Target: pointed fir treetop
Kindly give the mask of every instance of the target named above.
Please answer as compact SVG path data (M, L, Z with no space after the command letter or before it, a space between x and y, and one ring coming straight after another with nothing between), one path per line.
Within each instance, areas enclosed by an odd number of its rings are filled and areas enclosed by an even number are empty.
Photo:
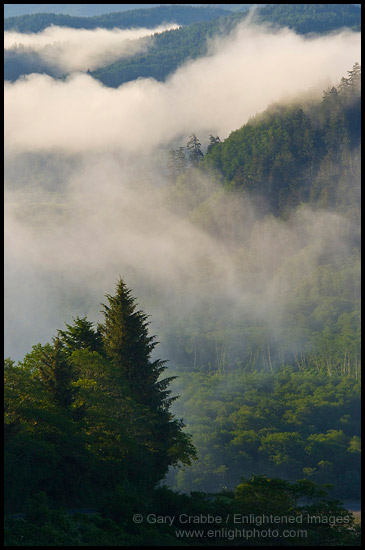
M72 386L73 374L72 369L67 356L63 348L59 338L53 338L53 346L44 347L38 365L38 369L40 377L45 387L56 404L61 407L66 408L70 407L73 401L74 393L74 389Z
M80 318L77 316L74 320L74 324L72 325L65 323L67 330L58 330L58 337L68 353L71 353L76 350L84 349L88 349L91 351L95 351L102 355L103 355L103 342L101 334L98 327L95 331L92 322L88 321L86 317Z

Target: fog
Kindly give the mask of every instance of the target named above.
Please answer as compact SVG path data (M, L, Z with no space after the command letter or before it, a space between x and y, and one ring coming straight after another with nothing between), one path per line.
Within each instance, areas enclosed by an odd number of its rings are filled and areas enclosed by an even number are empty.
M264 28L241 25L230 39L221 40L211 46L210 55L184 65L164 84L151 79L139 79L121 86L117 89L107 88L86 74L75 74L63 82L44 75L31 75L5 87L5 146L7 152L34 151L59 151L77 153L115 149L132 152L166 146L173 140L193 132L203 134L218 133L223 139L233 130L245 123L249 117L263 110L274 101L283 101L305 91L320 92L331 83L337 82L360 56L360 33L346 33L310 39L299 36L288 30L272 32Z
M153 43L152 35L179 27L173 24L165 24L152 29L143 28L121 29L114 29L110 30L99 28L91 30L60 27L53 25L38 33L21 33L10 31L4 32L4 48L12 50L23 47L38 54L42 61L65 74L76 71L94 70L122 58L130 57L138 53L145 53Z
M113 293L117 277L123 276L141 306L151 317L151 331L158 335L173 319L188 323L191 315L211 303L214 310L233 323L244 315L270 320L273 334L280 330L286 294L315 269L320 255L326 249L345 257L351 247L351 226L340 215L303 208L285 222L263 218L247 196L231 196L219 202L220 183L201 177L200 186L210 191L206 208L220 224L234 212L235 234L228 227L225 238L205 226L199 216L185 216L184 198L177 204L167 182L167 153L170 148L184 145L193 132L205 143L210 133L223 139L273 102L290 101L296 96L319 97L326 86L336 84L360 57L360 34L346 32L315 38L303 38L286 29L279 31L243 24L228 37L211 42L207 57L187 63L163 83L141 78L115 89L107 88L86 74L75 74L62 81L43 75L31 75L5 87L5 355L19 360L38 342L44 343L74 317L87 314L90 320L101 320L100 305L106 293ZM286 276L285 263L293 257L303 258L300 268ZM85 57L96 58L92 39L89 49L85 40ZM59 29L59 42L68 41L70 29ZM168 360L168 345L161 349Z

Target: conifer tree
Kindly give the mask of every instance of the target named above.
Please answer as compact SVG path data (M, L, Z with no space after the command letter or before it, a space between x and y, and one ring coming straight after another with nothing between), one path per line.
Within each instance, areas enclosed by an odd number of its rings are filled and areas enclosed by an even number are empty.
M53 347L49 346L44 348L40 359L38 368L41 380L51 396L55 404L63 408L69 408L73 402L74 390L71 383L73 378L72 368L63 349L59 338L53 338Z
M151 362L151 353L157 344L152 337L148 335L148 328L147 315L137 310L134 297L121 278L117 284L115 296L106 295L109 305L102 304L104 308L105 322L100 326L107 356L113 361L114 365L119 371L122 378L127 381L132 392L137 401L145 405L163 409L168 407L172 399L167 397L171 391L165 390L172 378L159 381L159 377L166 368L165 361L157 360Z
M212 133L209 137L209 141L210 141L209 145L207 149L207 153L211 153L212 149L213 151L214 146L221 142L219 136L213 136Z
M360 65L357 61L353 66L351 71L348 71L348 75L349 75L348 79L347 79L353 95L360 95L361 89L361 67Z
M204 157L203 153L201 149L201 144L195 134L192 134L189 139L186 146L189 153L189 155L190 161L193 166L197 166L200 160Z
M160 376L166 368L165 361L158 360L151 360L151 354L157 343L152 336L148 336L148 328L147 315L141 311L137 309L134 298L121 277L117 283L115 296L107 295L108 305L102 304L104 308L105 321L100 327L103 337L105 351L113 365L115 383L120 385L126 393L130 393L135 401L141 405L145 421L145 436L149 442L146 446L150 451L153 464L153 471L151 475L155 482L163 477L166 473L169 465L176 465L179 461L186 464L190 463L191 458L195 458L195 450L188 436L182 432L183 423L173 417L169 409L172 402L177 398L169 397L171 392L167 388L174 377L170 377L160 380Z
M168 169L171 182L175 183L178 177L186 171L187 167L187 159L185 153L185 148L180 146L178 150L170 150L169 153Z
M87 349L91 351L95 351L102 355L104 353L102 337L98 327L95 331L92 322L88 321L86 317L80 318L77 316L72 326L66 323L67 330L58 330L58 336L67 353L71 353L76 350Z

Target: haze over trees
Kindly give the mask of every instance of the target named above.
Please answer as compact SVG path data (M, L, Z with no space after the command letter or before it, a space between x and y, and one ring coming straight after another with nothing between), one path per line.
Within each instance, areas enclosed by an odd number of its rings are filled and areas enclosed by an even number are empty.
M291 478L305 474L318 481L335 483L337 496L358 498L359 464L353 445L359 436L359 397L355 397L360 386L360 294L358 212L359 198L360 97L358 93L361 71L360 64L356 63L339 85L324 92L322 102L305 107L299 105L275 106L253 119L222 142L216 141L193 171L192 165L176 177L170 191L173 204L183 192L192 218L223 242L235 242L247 269L256 251L247 243L243 243L239 231L240 211L230 210L231 221L214 217L228 196L237 201L241 193L248 193L265 214L289 220L294 211L308 205L319 210L325 208L342 214L349 222L349 249L345 256L338 250L323 250L315 271L297 281L295 290L287 295L286 320L273 338L271 326L275 316L266 323L253 316L244 323L232 324L218 303L214 315L211 308L198 312L189 330L180 328L180 337L171 348L170 356L181 374L177 389L191 387L180 400L178 410L185 418L189 410L189 428L200 451L200 460L185 472L178 472L175 482L178 489L216 490L232 483L231 475L237 480L241 469ZM210 195L208 187L204 200L196 192L205 173L221 174L224 193ZM309 247L284 265L285 276L311 262L311 252ZM336 439L337 452L318 452L321 444ZM355 430L347 438L343 429L348 421ZM326 406L321 398L312 401L313 390L325 396ZM290 411L292 401L300 415L295 420ZM337 394L343 384L349 390L347 397ZM352 402L349 410L341 409L348 399ZM169 328L168 334L179 334L179 324L174 330ZM219 320L212 330L211 315ZM232 464L226 446L232 447ZM255 264L253 260L251 275L255 276ZM284 271L278 270L277 277L283 277ZM333 413L336 408L339 415L336 421ZM331 407L331 414L322 408Z
M286 479L281 484L307 479L301 490L313 493L315 485L331 484L333 497L359 498L360 438L359 411L360 387L358 297L350 280L358 280L358 247L355 239L344 264L342 254L322 257L315 277L301 282L286 313L294 320L300 318L300 333L308 339L309 354L293 349L293 337L286 329L273 340L266 325L247 319L240 329L211 308L190 321L195 333L171 322L161 340L168 340L177 376L160 377L166 369L165 361L150 359L156 343L148 333L147 315L137 309L135 301L122 278L117 283L115 296L107 295L107 304L103 306L104 321L95 327L84 316L57 333L51 344L38 345L17 365L9 359L5 361L6 387L6 470L8 510L17 510L27 498L30 506L48 511L47 501L71 507L93 504L116 522L126 515L121 502L131 490L134 495L154 488L178 462L191 466L168 473L167 481L180 491L226 491L237 485L242 476L256 475L247 484L261 484L266 477ZM258 199L264 186L267 212L281 219L305 203L340 211L347 219L356 219L357 203L348 174L357 177L358 151L360 141L359 100L360 65L356 63L338 87L325 91L321 103L304 106L275 107L252 120L223 141L211 135L205 157L198 136L191 134L185 147L170 151L170 199L189 182L186 193L194 193L195 198L188 203L195 221L209 228L213 211L204 209L209 197L193 205L203 173L222 173L223 194L215 195L216 206L227 195L248 192ZM188 418L188 430L192 435L195 449L176 416ZM218 237L227 239L226 226L215 226ZM285 269L293 269L302 260L292 257ZM235 510L242 485L238 485L232 504ZM176 404L169 387L182 396ZM345 532L322 536L350 536ZM233 345L243 339L245 348ZM224 499L232 499L233 493L226 492ZM164 493L163 498L172 499L172 493ZM280 178L275 170L281 163ZM213 506L221 506L218 496Z
M9 194L10 289L22 290L16 273L23 267L30 293L40 284L43 301L19 300L12 309L27 313L28 332L37 325L45 310L57 307L57 319L64 315L65 327L56 324L48 342L37 343L19 360L5 358L5 421L6 545L193 546L281 546L290 516L292 535L284 539L287 546L359 546L359 527L340 501L359 499L361 442L360 417L361 354L360 343L360 231L361 65L354 59L343 76L319 93L299 95L255 113L222 135L216 123L199 125L198 116L187 119L187 106L197 91L188 81L187 92L176 100L164 78L190 56L192 68L204 78L206 65L191 60L207 53L206 36L224 35L244 16L240 13L220 19L207 20L156 36L153 50L104 68L110 86L147 75L160 80L126 84L126 96L91 79L91 75L78 75L85 116L100 121L99 112L106 109L108 127L114 131L111 141L99 122L100 148L88 149L78 123L70 124L65 108L58 119L46 105L49 82L59 94L57 108L64 106L80 122L74 103L60 102L68 82L35 75L5 87L19 92L18 101L31 98L31 82L40 83L45 104L29 143L20 141L30 124L17 125L20 109L5 135L16 137L7 155L6 182ZM255 16L308 33L359 25L353 5L269 5L259 8ZM104 16L105 25L125 16L147 18L152 26L165 8L179 11L180 7L164 6L155 10L137 10ZM32 147L50 118L54 128L47 134L51 145ZM97 313L88 314L102 283L107 293ZM21 25L46 24L45 14L21 19ZM81 149L62 146L62 129ZM116 112L126 105L129 117L119 119ZM37 280L36 262L46 266ZM107 95L111 108L101 101L100 90ZM213 102L209 116L213 119L219 104ZM161 104L169 107L166 118L161 116ZM156 132L160 124L172 139ZM170 119L177 120L178 130L171 131ZM209 98L198 95L198 106ZM256 528L256 536L241 533ZM186 5L185 14L198 13ZM139 113L146 123L137 125ZM17 347L25 346L17 334ZM155 519L173 517L171 522Z
M225 464L212 469L211 459L199 458L199 480L215 486L217 476L229 484L231 475L248 467L254 472L263 468L266 475L255 475L239 484L234 491L225 491L209 497L203 493L192 493L190 497L154 485L165 476L169 465L190 464L197 455L189 437L182 431L183 423L174 419L169 410L173 399L167 389L173 377L159 379L165 368L162 361L149 359L155 343L147 331L146 314L136 309L136 304L123 280L118 279L115 296L107 295L108 305L104 305L104 322L95 327L85 318L78 318L64 330L59 330L52 344L38 345L16 366L10 359L5 361L6 506L11 512L26 502L25 519L6 519L7 545L31 544L40 538L43 544L85 543L97 534L98 543L138 545L147 538L159 544L173 539L172 524L156 532L147 530L140 536L126 519L131 511L149 513L149 518L180 508L185 512L209 514L211 527L218 529L222 512L233 516L265 513L269 502L271 518L289 515L305 519L306 544L320 540L324 546L338 543L357 544L358 538L353 517L336 502L325 500L326 492L309 479L291 483L268 475L282 471L284 478L295 474L304 454L316 460L325 456L341 461L339 473L333 461L318 460L318 480L331 481L342 473L348 488L358 489L358 480L354 471L344 472L345 460L354 469L360 442L359 436L347 437L353 430L352 414L356 409L356 380L349 378L337 379L287 367L274 376L238 373L226 379L216 376L204 380L204 375L190 377L191 386L199 393L208 386L215 394L222 383L232 385L234 392L227 386L227 403L208 394L203 390L204 399L199 398L199 424L204 426L202 434L196 433L196 438L218 443L223 434ZM301 425L309 433L319 419L319 428L326 428L322 420L332 418L333 405L344 429L303 437ZM65 510L53 511L53 507L90 506L90 502L101 511L105 519L76 515L71 519ZM278 521L273 519L264 527L274 529L271 546L280 542ZM195 534L191 539L199 545L209 544L209 534ZM295 425L296 432L276 431L275 422L282 431L285 416L289 426ZM303 473L316 479L316 467L305 466ZM296 545L302 536L293 529L289 545ZM173 528L183 529L185 516L179 515ZM321 517L320 529L308 519L310 515ZM309 383L315 391L315 401L306 395ZM229 432L235 436L230 446L226 444ZM234 530L236 521L229 520L228 528ZM206 413L211 419L204 427ZM320 416L316 409L317 400L321 409ZM254 402L257 406L251 412L250 404ZM189 405L194 415L195 402ZM227 410L234 410L227 419ZM307 498L307 505L298 503Z
M180 24L181 28L155 35L153 47L146 53L136 54L130 59L122 59L90 72L106 86L117 87L124 83L140 77L150 77L163 81L184 62L206 55L208 51L208 40L223 33L228 34L240 22L247 17L246 11L234 13L214 7L171 6L173 5L88 17L76 17L67 15L37 14L6 18L4 22L5 31L32 32L39 32L52 25L89 29L102 28L111 29L141 26L149 28L168 22ZM360 30L361 9L352 4L325 4L275 5L264 6L255 10L254 21L292 28L299 33L322 33L344 28ZM32 72L48 73L56 77L61 76L34 51L19 47L5 50L4 74L6 79L15 80L22 74L28 74Z

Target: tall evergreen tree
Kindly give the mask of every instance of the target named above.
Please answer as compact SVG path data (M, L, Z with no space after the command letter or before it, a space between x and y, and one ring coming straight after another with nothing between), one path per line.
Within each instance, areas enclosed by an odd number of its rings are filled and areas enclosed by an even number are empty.
M213 136L212 133L209 137L209 140L210 142L207 149L207 153L209 153L213 150L214 146L221 142L219 136Z
M53 338L53 347L48 346L44 348L38 366L40 378L51 396L55 404L63 408L67 408L71 406L74 396L74 389L71 384L73 377L72 368L63 349L59 338Z
M121 277L117 283L115 296L106 295L109 305L102 304L104 308L105 322L99 327L103 336L105 350L113 365L115 383L120 385L126 392L130 392L134 400L143 407L142 412L145 419L145 433L148 440L148 448L154 465L150 480L154 483L162 478L166 474L169 465L176 465L179 461L186 464L190 463L191 458L195 458L195 450L188 436L182 432L183 423L173 417L169 409L174 398L169 397L171 392L167 389L169 384L174 377L170 377L160 380L160 376L166 368L165 361L158 360L151 360L151 354L157 343L154 336L148 336L148 328L147 315L136 308L135 299Z
M360 95L361 89L361 67L360 65L357 61L353 66L351 71L348 71L348 81L353 95Z
M186 171L187 167L187 161L185 153L185 147L180 147L176 150L169 150L168 168L169 176L171 182L175 183L177 178Z
M190 161L193 166L197 166L200 160L204 157L203 153L201 149L201 144L195 134L192 134L189 139L186 146L189 153L189 155Z
M161 381L157 380L165 369L165 361L157 360L151 361L151 353L157 344L152 336L148 336L148 328L147 315L141 311L137 311L134 297L121 278L117 284L115 296L106 295L109 305L102 304L104 308L105 322L100 327L103 336L105 351L119 371L121 377L128 382L130 388L136 400L144 405L163 409L168 408L173 399L167 397L170 393L166 388L172 379L171 377Z

